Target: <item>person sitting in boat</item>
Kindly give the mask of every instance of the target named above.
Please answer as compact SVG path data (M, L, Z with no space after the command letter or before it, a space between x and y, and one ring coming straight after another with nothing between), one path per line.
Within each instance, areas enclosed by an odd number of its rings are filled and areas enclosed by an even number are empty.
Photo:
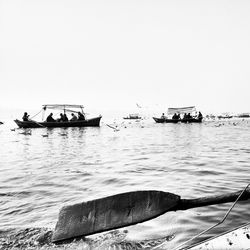
M193 118L189 112L186 117L186 119L192 119Z
M70 121L77 121L78 120L77 116L73 113L71 114L72 118L71 117Z
M53 117L53 113L49 113L51 114L47 117L46 121L49 122L55 122L55 121Z
M203 117L202 113L199 111L198 115L198 119L202 119Z
M161 118L164 119L166 119L166 117L164 113L163 112Z
M59 118L55 121L59 122L63 122L64 120L64 116L61 112L60 114L60 118Z
M179 119L177 114L175 113L172 117L173 120L178 120Z
M27 112L24 112L23 118L22 116L23 121L29 121L29 116Z
M64 114L63 117L63 121L65 122L69 121L69 120L66 114Z
M187 119L188 118L186 113L184 113L183 118L183 119Z
M85 116L80 112L78 112L78 120L85 120Z

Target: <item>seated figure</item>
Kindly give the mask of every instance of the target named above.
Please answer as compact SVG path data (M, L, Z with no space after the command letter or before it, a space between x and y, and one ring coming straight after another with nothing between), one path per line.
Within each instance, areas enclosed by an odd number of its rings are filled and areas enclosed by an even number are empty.
M85 116L80 112L78 112L78 120L85 120Z
M77 121L78 120L77 116L73 113L71 114L72 118L71 117L70 121Z
M22 116L23 121L28 121L29 120L29 116L27 112L24 112L23 118Z
M53 113L49 113L51 114L47 117L46 121L49 122L55 122L55 121L53 117Z
M166 119L166 117L164 113L163 112L161 118L164 119Z

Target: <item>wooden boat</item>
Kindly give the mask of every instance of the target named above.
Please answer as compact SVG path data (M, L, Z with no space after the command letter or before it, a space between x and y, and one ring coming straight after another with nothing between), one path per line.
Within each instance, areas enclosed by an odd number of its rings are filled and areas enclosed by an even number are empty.
M123 119L135 119L136 120L141 119L143 118L138 115L140 114L129 114L129 116L127 117L123 117Z
M250 118L250 114L246 113L241 113L243 114L240 114L236 117L241 118Z
M216 117L219 119L230 119L234 117L232 115L228 115L222 116L224 115L220 115Z
M154 117L152 118L156 121L154 122L161 123L179 123L177 122L186 123L200 123L202 122L202 118L197 118L181 119L175 119L159 118Z
M100 121L102 117L100 116L95 118L89 119L87 119L83 121L77 121L59 122L44 122L28 121L21 121L17 119L13 121L19 126L17 127L24 128L37 128L46 127L50 128L61 127L98 127L100 123Z
M44 127L48 128L65 127L97 127L100 125L100 121L102 117L103 116L100 116L89 119L72 121L60 121L48 122L46 121L38 122L34 120L22 121L17 119L13 121L21 128L40 128ZM59 109L59 110L63 109L64 114L67 112L73 113L77 113L80 112L73 109L79 108L81 109L81 113L83 113L84 114L82 105L68 105L64 104L62 105L54 104L52 105L43 105L43 112L47 109Z
M244 225L234 229L227 232L214 237L206 240L202 242L189 247L183 249L196 250L212 250L216 249L225 250L232 250L232 249L236 250L242 249L240 250L245 250L250 249L250 223L248 223Z
M175 117L177 118L175 119L170 119L166 117L164 119L164 114L163 112L163 117L159 118L153 117L154 121L158 123L179 123L177 122L186 123L201 123L203 118L202 117L201 113L199 112L200 117L196 115L196 110L195 106L188 106L190 107L172 108L168 108L168 116ZM190 117L192 118L184 118L180 119L180 115L187 117L184 115L189 113ZM192 113L193 113L193 116L190 115ZM178 116L175 115L178 114Z

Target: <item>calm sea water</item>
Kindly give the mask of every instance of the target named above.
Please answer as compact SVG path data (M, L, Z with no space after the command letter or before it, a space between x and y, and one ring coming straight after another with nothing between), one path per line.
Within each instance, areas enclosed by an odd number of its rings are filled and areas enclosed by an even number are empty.
M250 157L250 120L206 121L201 124L157 124L151 119L136 121L107 121L103 118L100 128L77 128L33 129L31 135L22 135L23 129L11 130L15 125L11 120L0 126L1 149L0 154L0 233L6 237L13 231L29 228L54 228L60 208L64 205L77 203L123 192L148 189L160 190L177 194L184 198L196 198L203 196L237 191L244 188L250 181L249 167ZM172 249L220 220L232 204L228 203L183 211L169 212L155 219L119 230L112 234L105 234L108 239L102 246L104 236L94 235L90 237L98 246L91 245L91 249L109 249L114 242L121 238L126 242L143 242L146 250L150 243L155 244L156 239L165 239L165 243L158 249ZM222 225L203 236L205 238L226 231L249 221L250 215L249 202L239 202ZM115 131L107 126L106 123L116 126L120 131ZM81 249L89 249L82 241Z

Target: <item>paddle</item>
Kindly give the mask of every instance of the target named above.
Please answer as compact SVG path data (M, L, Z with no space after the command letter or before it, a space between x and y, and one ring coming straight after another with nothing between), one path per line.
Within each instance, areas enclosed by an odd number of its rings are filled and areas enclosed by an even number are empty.
M246 200L250 198L250 190L247 189L243 192L242 190L238 192L215 196L202 197L197 199L181 199L181 197L175 194L159 191L137 191L119 194L107 197L63 207L60 211L58 221L55 228L55 232L53 233L52 242L57 242L70 239L77 237L89 235L135 224L151 219L170 211L184 210L192 208L230 202L234 202L239 196L241 193L239 200Z
M28 120L40 126L41 127L45 128L46 127L41 124L33 120Z

